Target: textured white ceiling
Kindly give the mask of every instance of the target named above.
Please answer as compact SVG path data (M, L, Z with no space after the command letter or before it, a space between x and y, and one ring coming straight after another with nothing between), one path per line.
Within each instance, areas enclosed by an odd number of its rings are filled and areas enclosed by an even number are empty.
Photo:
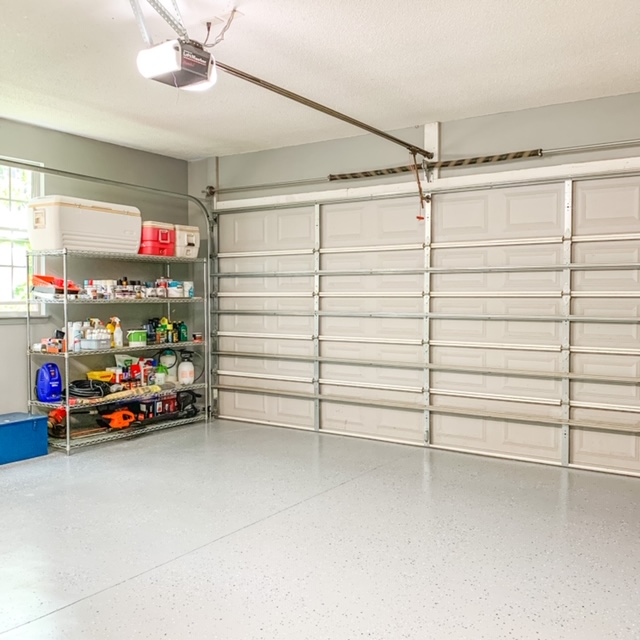
M640 0L239 0L235 3L242 13L214 51L220 60L387 130L423 123L640 91ZM202 95L183 92L139 77L135 64L136 52L144 46L127 0L55 0L18 0L3 8L0 24L0 116L185 159L246 152L359 134L358 130L221 73L217 86ZM205 20L228 12L234 4L228 0L178 0L192 39L204 39ZM157 18L149 22L155 41L171 37L171 31Z

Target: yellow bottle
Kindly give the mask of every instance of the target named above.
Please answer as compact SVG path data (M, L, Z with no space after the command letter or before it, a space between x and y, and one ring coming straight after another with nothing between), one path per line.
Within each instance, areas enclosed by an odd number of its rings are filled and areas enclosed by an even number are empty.
M109 323L106 326L106 330L110 333L111 339L111 348L114 348L115 344L114 338L115 326L116 328L115 318L111 318Z

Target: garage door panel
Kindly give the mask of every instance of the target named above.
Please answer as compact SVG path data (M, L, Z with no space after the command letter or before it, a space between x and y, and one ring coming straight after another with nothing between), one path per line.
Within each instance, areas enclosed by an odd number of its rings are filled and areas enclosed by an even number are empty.
M382 298L322 297L320 301L320 311L343 313L345 314L352 313L375 313L418 314L423 312L423 302L422 295L413 295L412 297Z
M242 357L234 357L222 356L219 361L219 369L222 371L229 371L282 376L289 376L313 378L313 363L296 361L263 359Z
M325 340L329 337L351 337L364 338L421 340L423 331L422 321L411 319L383 318L365 318L361 317L351 318L322 317L320 322L321 334Z
M640 185L637 177L626 177L603 180L582 181L576 184L575 195L577 204L575 216L575 223L576 233L588 235L610 234L612 229L617 233L640 233Z
M314 229L314 211L312 207L298 207L293 209L252 212L245 212L237 214L226 214L219 217L219 244L221 248L221 253L267 251L291 249L301 249L313 247Z
M496 191L494 195L495 200L504 199L505 218L504 231L506 235L512 234L516 237L525 238L543 236L550 233L562 233L564 206L564 188L562 184L549 185L513 188Z
M473 320L441 320L437 319L432 321L432 340L454 341L465 342L469 341L494 344L527 345L547 345L551 347L558 342L559 328L556 323L546 322L511 321L512 322Z
M530 299L522 298L467 298L445 297L434 297L430 303L432 313L443 313L461 315L508 315L532 317L543 316L560 316L561 302L560 298L534 298Z
M629 318L634 319L640 316L640 300L629 298L610 298L588 299L572 299L572 314L578 316L584 316L596 318Z
M640 377L640 361L636 355L616 355L592 353L578 353L571 356L572 364L572 372L584 374L606 376L616 376L628 378L635 378Z
M484 238L490 235L491 231L489 219L489 194L481 193L477 194L443 194L433 199L432 212L433 227L432 238L434 242L446 242L465 241Z
M309 400L282 398L264 395L221 391L219 399L219 407L220 415L262 422L271 422L280 423L297 427L313 428L313 402Z
M558 463L560 459L560 431L557 427L522 423L515 423L497 420L488 420L480 418L434 415L432 419L432 443L437 446L452 447L457 449L521 457Z
M321 269L328 271L338 271L377 270L424 269L424 251L420 249L408 249L400 251L378 251L351 253L331 253L321 254Z
M488 392L490 385L490 378L480 373L468 373L444 371L432 371L430 375L431 388L450 390L468 390L476 392Z
M433 211L434 215L433 242L477 241L486 240L549 237L562 234L563 194L563 184L508 188L475 193L449 194L438 195L434 200Z
M640 425L640 413L633 411L616 411L603 408L585 408L580 407L576 408L572 408L570 414L572 419L576 421L593 422L601 423L611 426L622 425L634 427Z
M467 374L463 373L435 371L431 375L431 384L433 389L464 393L466 391L480 392L498 395L531 396L552 400L560 396L561 390L561 380L553 380L530 377L502 376L498 375L484 375L480 373Z
M562 246L560 241L538 245L522 245L452 248L434 248L431 252L431 263L433 267L444 268L477 267L542 266L562 265Z
M313 354L313 345L312 341L293 340L281 341L274 339L253 338L248 337L222 336L218 339L220 351L227 352L256 353L263 353L271 355L286 355L307 356L311 357Z
M320 357L329 358L372 361L380 362L421 363L423 359L423 349L421 345L368 344L358 343L351 344L339 342L323 341L320 345Z
M257 333L282 334L302 334L311 336L313 332L313 318L293 316L267 316L225 315L220 317L220 331L227 331Z
M405 199L401 200L383 200L325 205L322 209L321 220L321 245L326 248L347 247L360 247L397 244L412 244L420 242L424 235L422 223L416 219L414 202Z
M387 409L339 404L323 400L321 405L322 423L322 429L343 433L418 443L422 443L424 439L424 419L422 413L418 412Z
M247 298L219 298L219 309L223 311L270 311L293 312L302 312L313 313L313 301L310 296L303 298L279 298L275 297L267 298L259 298L255 297Z
M321 278L321 290L328 293L335 292L351 292L357 294L366 292L370 293L389 292L422 292L423 284L423 274L412 274L410 275L385 275L371 276L367 275L351 276L335 276Z
M495 413L515 414L525 417L549 418L556 419L561 416L561 409L559 399L556 403L542 404L550 401L531 392L525 396L512 396L512 401L499 400L477 397L471 397L474 392L465 393L461 391L459 396L451 395L442 395L432 388L431 403L436 406L468 410L472 413L476 411L483 411ZM501 394L506 397L511 394Z
M626 384L611 384L588 382L580 382L571 383L571 396L572 400L590 403L595 403L614 404L637 407L640 411L640 390L636 385Z
M584 346L640 349L640 335L638 329L638 325L627 324L591 323L593 322L574 324L571 329L572 343L578 347Z
M396 403L413 407L420 408L424 406L423 397L421 393L415 393L382 389L372 389L347 386L340 386L332 384L324 384L320 386L323 398L331 397L346 398L361 401L365 404L370 403L374 404L379 403Z
M532 272L526 273L498 272L496 273L488 273L436 274L432 275L432 290L439 292L494 292L505 291L523 293L534 292L553 292L561 290L561 280L562 274L558 272Z
M630 270L619 269L615 270L608 270L598 271L594 270L586 271L578 271L573 274L572 287L575 291L586 292L630 291L637 292L640 290L640 276L638 270ZM636 260L631 260L628 262L639 262Z
M411 370L370 366L366 367L345 365L328 363L320 365L320 374L322 380L345 381L357 383L389 385L400 386L407 386L419 388L423 388L423 374L422 370Z
M637 434L602 432L584 429L573 429L571 433L571 460L573 464L633 472L640 472L640 439Z
M263 256L249 256L229 258L220 258L218 262L218 268L221 273L289 272L298 272L313 271L314 265L314 258L310 251L308 255ZM260 247L256 247L254 251L260 251Z
M241 371L236 371L233 375L219 374L219 384L223 386L229 386L256 389L263 389L266 391L279 391L285 393L313 394L313 385L310 383L297 382L250 377L245 377Z
M313 279L305 277L287 277L277 278L273 277L263 278L253 278L245 277L241 278L221 278L219 290L222 294L227 293L261 293L265 292L272 293L292 293L296 292L300 293L305 292L310 296L310 292L313 288Z
M488 350L464 347L431 347L431 361L436 364L476 367L483 367L495 369L506 369L511 366L524 371L542 371L553 372L560 371L560 351L547 352L495 349Z

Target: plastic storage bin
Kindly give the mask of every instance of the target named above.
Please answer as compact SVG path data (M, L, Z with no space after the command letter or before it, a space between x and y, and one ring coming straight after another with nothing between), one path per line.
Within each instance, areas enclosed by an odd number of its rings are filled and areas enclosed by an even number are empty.
M139 209L135 207L56 195L33 198L28 205L30 210L28 234L31 248L36 251L68 249L75 250L136 254L140 245L141 233L141 218Z
M106 350L111 348L111 339L81 339L80 343L80 347L81 351L102 350Z
M175 254L176 257L183 257L194 258L198 257L200 245L200 232L199 228L195 226L175 225L175 235L176 239Z
M142 223L142 238L139 249L139 253L145 255L174 256L175 252L175 226L172 224L153 221L146 221Z
M0 414L0 464L4 464L46 455L48 450L47 416L33 416L26 413L17 413Z

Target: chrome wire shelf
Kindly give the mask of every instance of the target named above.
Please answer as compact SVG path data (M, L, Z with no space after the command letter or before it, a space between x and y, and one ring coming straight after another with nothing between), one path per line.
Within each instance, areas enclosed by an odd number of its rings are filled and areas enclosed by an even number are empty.
M188 385L178 385L170 389L163 389L160 391L135 394L129 396L110 399L108 395L103 399L91 402L83 402L78 405L76 398L76 403L69 406L71 413L78 412L97 407L115 404L124 404L128 402L135 402L143 400L162 398L178 392L202 390L206 388L206 384L202 383ZM36 401L32 401L28 404L32 407L49 410L63 408L66 406L64 402L52 402L52 403Z
M106 260L155 263L185 263L190 264L207 262L205 258L174 257L136 254L116 253L64 249L60 250L40 250L27 252L29 256L38 257L64 257L65 255L69 258L92 258Z
M152 351L161 351L167 349L179 350L183 348L202 347L206 347L207 343L204 341L197 342L191 341L156 344L150 344L145 346L113 348L97 350L89 350L73 352L50 353L35 351L28 351L29 355L34 356L41 356L49 358L63 358L68 357L72 358L83 357L87 357L101 355L120 354L135 353L143 351L147 352Z
M205 300L201 297L173 298L157 297L152 298L142 298L138 299L134 298L98 299L84 299L74 298L66 300L66 303L70 305L82 305L105 304L113 305L124 304L170 304L177 303L184 304L199 303ZM31 304L65 304L65 298L44 298L33 298L28 301Z
M147 426L133 427L84 436L72 437L70 443L71 449L98 444L114 440L133 438L149 433L162 430L192 424L198 422L204 422L206 419L203 414L194 417L155 423ZM67 450L66 439L62 438L49 438L49 446L54 449Z

